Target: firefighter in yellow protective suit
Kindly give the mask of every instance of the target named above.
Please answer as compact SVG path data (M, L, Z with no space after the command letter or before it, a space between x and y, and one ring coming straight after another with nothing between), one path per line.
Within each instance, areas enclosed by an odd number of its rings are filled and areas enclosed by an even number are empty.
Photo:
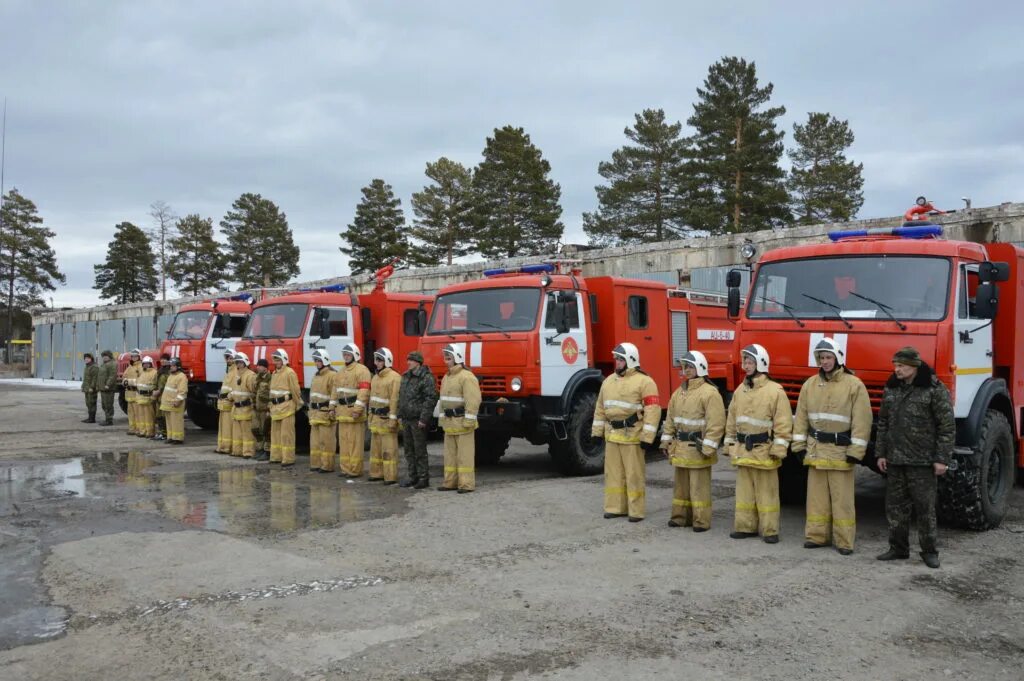
M141 351L138 349L133 349L130 354L130 361L129 365L125 370L122 376L122 383L125 389L125 399L127 404L128 418L128 429L127 434L132 435L136 435L140 432L137 423L137 409L136 402L137 398L136 387L137 379L142 370L141 361Z
M317 370L311 384L308 418L310 426L310 470L325 473L334 471L336 444L336 436L334 417L333 395L337 373L332 366L329 354L325 349L316 349L312 354L312 359Z
M393 368L393 356L389 348L383 347L374 351L374 360L377 372L372 378L369 404L371 439L369 476L367 480L374 481L383 480L385 485L396 484L398 475L398 402L401 377Z
M481 394L478 379L465 365L465 358L461 346L450 344L443 348L442 354L448 370L442 379L438 402L435 412L439 418L439 423L444 432L444 477L442 485L436 489L443 492L457 490L460 494L473 492L475 488L475 431L478 427L478 415L481 402Z
M603 437L605 441L605 463L604 518L628 517L630 522L640 522L645 516L645 459L641 442L654 443L661 417L660 400L657 385L640 367L639 350L631 343L621 343L612 350L616 371L604 380L597 398L592 429L592 437Z
M169 375L160 396L160 408L164 415L166 427L167 444L179 445L184 443L184 420L185 402L188 390L188 379L181 371L181 363L179 358L173 356L169 361Z
M778 472L782 460L787 454L793 426L793 417L789 401L782 387L767 376L770 364L769 356L764 346L753 344L741 350L741 361L746 377L734 394L728 410L724 443L733 466L737 467L734 531L729 536L738 539L758 536L759 531L766 543L773 544L778 543L780 506Z
M845 351L833 338L825 337L817 345L814 352L819 368L818 374L809 378L802 386L796 410L792 448L795 453L805 452L803 462L809 467L806 505L805 548L818 548L834 544L840 554L849 556L853 552L856 527L854 488L856 463L863 459L871 432L872 414L868 393L862 381L846 369Z
M335 412L338 428L340 475L350 479L359 478L363 475L365 431L371 383L371 375L369 369L361 363L361 351L354 343L348 343L342 347L343 368L335 376L334 387Z
M287 352L280 348L273 352L271 358L275 367L270 384L271 447L270 454L270 463L280 463L283 469L293 467L295 460L295 414L304 406L297 374L288 366L289 360Z
M254 416L254 402L257 380L256 373L251 370L248 355L243 352L236 352L234 356L235 364L235 373L230 383L230 389L229 398L232 403L232 444L231 455L252 458L255 452L255 444L252 431L252 420Z
M706 357L698 351L689 351L676 360L684 382L670 398L663 430L661 447L666 453L675 469L675 480L671 519L667 522L670 527L692 526L694 533L709 530L712 516L711 467L716 463L719 444L724 433L726 416L723 399L717 387L708 380L709 367Z
M230 454L232 449L233 421L231 414L233 407L230 397L231 383L236 371L234 360L234 353L233 349L227 349L224 354L226 365L225 375L218 396L217 407L219 415L217 445L214 452L224 454Z
M150 438L155 434L156 423L155 416L155 401L154 394L157 388L158 372L154 367L154 360L148 355L142 358L142 368L136 379L136 436Z

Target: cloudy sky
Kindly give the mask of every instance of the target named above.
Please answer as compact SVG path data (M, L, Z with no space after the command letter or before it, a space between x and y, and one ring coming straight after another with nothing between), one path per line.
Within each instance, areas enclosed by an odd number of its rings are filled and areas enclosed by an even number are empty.
M1024 200L1024 10L1017 2L668 2L445 2L71 2L0 0L0 95L8 99L6 182L36 202L47 225L57 233L54 246L69 285L53 294L56 306L96 304L92 265L102 260L116 223L126 220L145 226L150 203L163 199L178 212L220 218L242 192L259 192L285 210L301 251L302 280L348 273L338 234L351 219L362 187L378 176L393 185L410 217L409 195L424 186L423 165L444 155L469 165L477 163L487 135L505 123L524 127L544 154L561 189L567 242L582 242L581 213L594 208L597 164L624 142L623 130L643 108L664 108L671 120L685 120L710 63L728 54L756 61L760 80L775 84L774 102L788 108L783 121L789 144L792 126L810 111L826 111L849 121L857 137L849 156L865 164L865 203L860 217L898 215L922 192L942 207L956 207L965 194L978 206Z

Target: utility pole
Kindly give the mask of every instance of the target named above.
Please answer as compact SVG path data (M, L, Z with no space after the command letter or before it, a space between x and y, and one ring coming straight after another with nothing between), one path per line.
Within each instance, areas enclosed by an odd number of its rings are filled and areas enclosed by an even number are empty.
M3 236L3 206L5 185L4 184L5 157L6 135L6 123L7 99L5 96L3 105L2 128L0 132L0 240ZM7 318L8 322L5 361L10 365L12 355L13 345L11 341L13 340L13 304L9 299L8 304ZM14 247L12 243L12 252Z

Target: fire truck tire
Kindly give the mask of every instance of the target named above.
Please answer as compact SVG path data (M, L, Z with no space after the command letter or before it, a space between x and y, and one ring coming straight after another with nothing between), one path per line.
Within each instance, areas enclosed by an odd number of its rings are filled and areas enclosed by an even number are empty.
M511 434L496 433L491 431L484 432L477 430L474 434L475 461L476 465L481 467L497 465L506 452L510 444Z
M548 448L557 468L561 473L571 475L592 475L604 472L604 439L591 437L592 420L597 399L596 393L588 392L579 395L573 404L566 427L568 438L564 441L554 440Z
M126 414L128 413L128 404L125 395L124 389L123 388L118 391L118 403L123 413Z
M206 405L196 400L187 399L186 404L186 412L190 421L204 430L216 430L218 426L219 414L215 409L211 409Z
M781 467L778 469L780 502L786 505L802 505L806 503L806 498L808 474L807 466L803 466L803 460L791 453L783 459Z
M958 459L958 468L938 478L937 516L940 521L949 526L978 531L990 529L998 526L1003 518L1014 481L1015 466L1012 430L1004 414L990 409L986 413L980 429L977 448L978 457Z

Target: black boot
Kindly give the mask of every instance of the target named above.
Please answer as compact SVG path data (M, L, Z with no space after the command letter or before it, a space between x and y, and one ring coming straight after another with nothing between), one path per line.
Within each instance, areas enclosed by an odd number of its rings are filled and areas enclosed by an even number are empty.
M99 424L99 425L104 426L113 426L114 424L112 418L107 418L107 419Z
M729 536L734 539L742 539L756 537L759 535L755 532L748 532L732 531Z
M84 423L96 423L96 420L95 415L89 415L87 418L82 420L81 422Z
M414 489L424 489L429 488L430 484L429 478L422 478L416 482L413 486Z
M410 488L416 485L418 481L414 479L408 479L401 482L399 487L406 488Z
M934 569L938 569L940 566L939 558L937 553L926 553L922 552L920 554L923 561L927 567Z
M890 547L889 550L884 553L877 556L877 560L884 561L901 560L909 558L909 553L901 553Z

